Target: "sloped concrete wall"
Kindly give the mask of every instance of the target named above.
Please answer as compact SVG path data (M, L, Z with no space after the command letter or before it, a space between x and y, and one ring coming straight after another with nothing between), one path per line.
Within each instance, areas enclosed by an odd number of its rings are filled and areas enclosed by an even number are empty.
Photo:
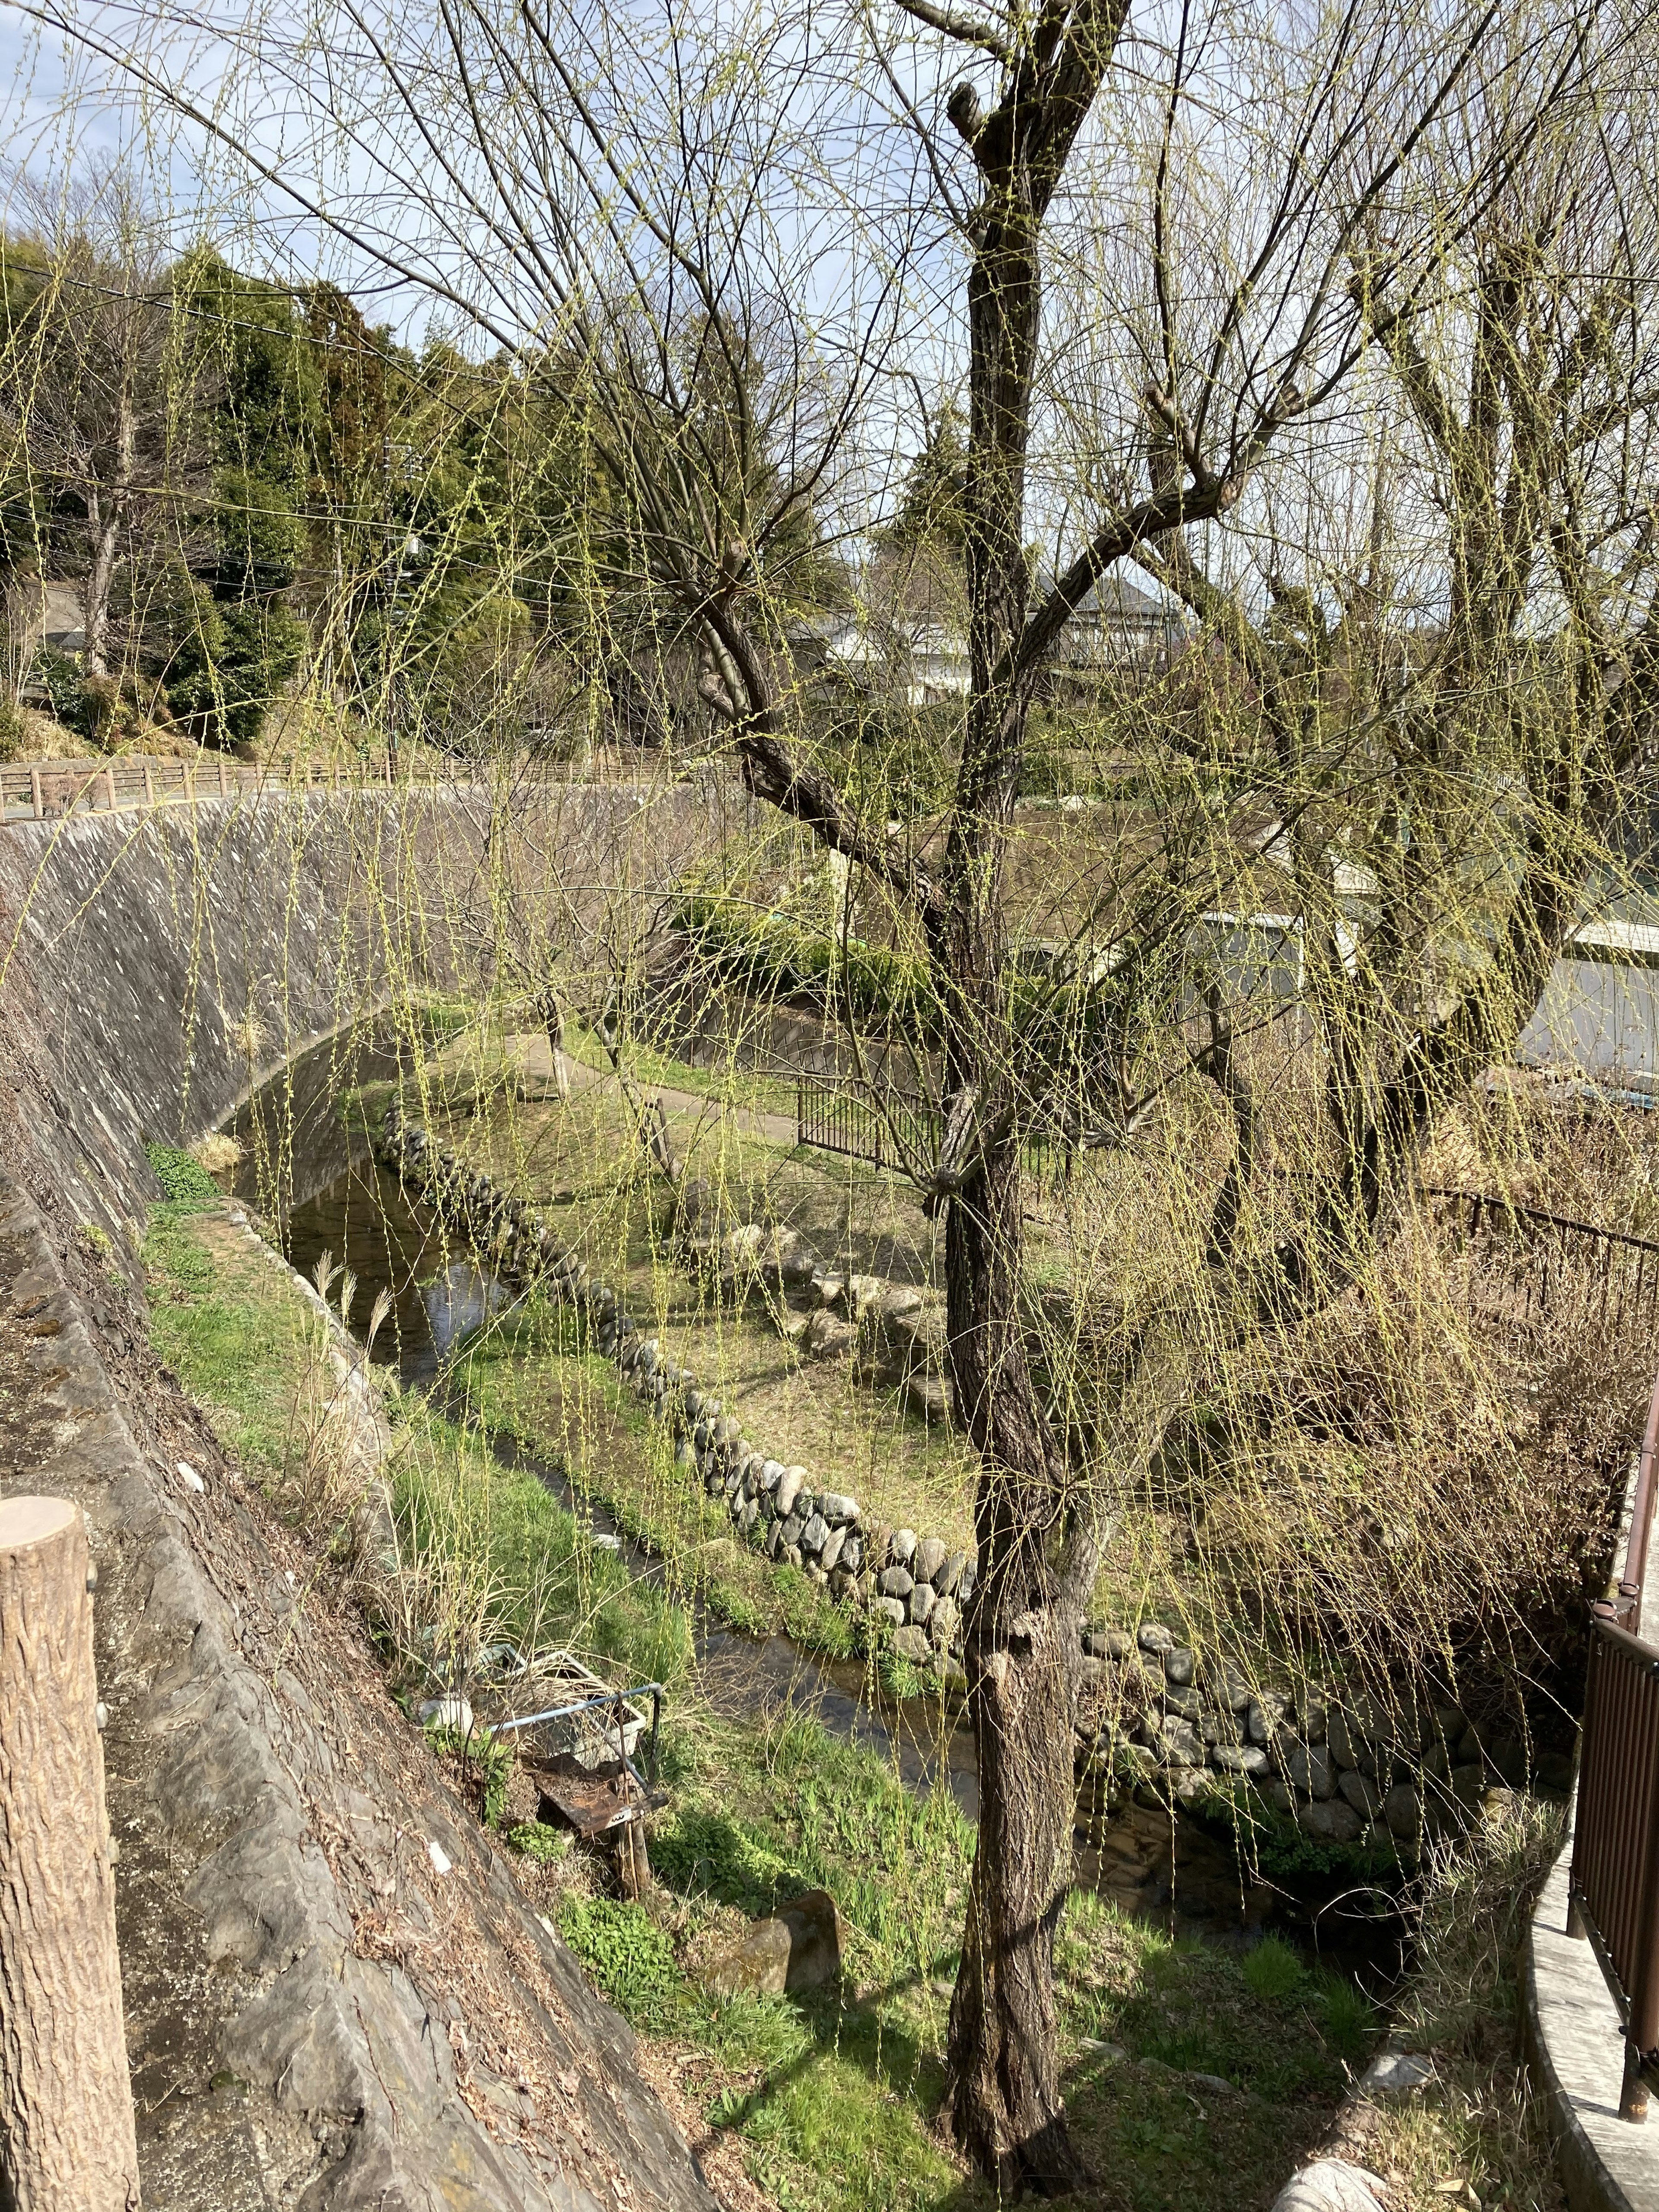
M139 1225L155 1187L142 1146L211 1127L276 1062L415 983L446 990L488 976L504 899L525 927L579 931L619 899L640 903L724 829L720 795L678 787L657 796L614 790L550 793L506 830L476 797L264 799L0 829L0 1495L49 1492L82 1505L99 1571L96 1621L128 2027L146 2203L155 2209L405 2212L714 2212L701 2170L638 2069L631 2032L600 2002L389 1698L361 1624L328 1601L326 1576L221 1455L210 1426L150 1350L135 1261ZM127 1269L112 1268L81 1224L104 1229Z

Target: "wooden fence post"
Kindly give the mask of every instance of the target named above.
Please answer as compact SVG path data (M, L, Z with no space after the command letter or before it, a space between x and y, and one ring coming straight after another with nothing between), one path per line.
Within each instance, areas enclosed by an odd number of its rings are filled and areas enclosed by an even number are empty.
M81 1511L65 1499L23 1497L0 1501L0 1999L5 2016L0 2046L0 2198L18 2212L130 2212L140 2203L134 2117L123 2021L111 1843L105 1803L94 1660L88 1549Z

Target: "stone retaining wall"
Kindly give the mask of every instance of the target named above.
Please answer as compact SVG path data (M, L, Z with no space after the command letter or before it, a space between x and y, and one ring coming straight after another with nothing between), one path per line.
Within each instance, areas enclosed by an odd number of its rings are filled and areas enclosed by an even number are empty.
M1422 1835L1461 1823L1491 1788L1520 1786L1528 1761L1513 1741L1483 1741L1462 1712L1449 1705L1403 1712L1361 1698L1264 1687L1235 1661L1197 1653L1160 1621L1089 1628L1079 1661L1075 1724L1079 1771L1113 1803L1133 1791L1143 1802L1198 1806L1232 1801L1248 1820L1252 1803L1321 1842L1412 1853ZM736 1532L775 1562L796 1566L835 1601L855 1608L901 1657L961 1689L961 1613L976 1577L975 1561L939 1537L868 1525L855 1498L817 1485L808 1468L783 1462L744 1434L739 1421L628 1314L616 1290L597 1279L530 1204L508 1195L407 1117L394 1098L376 1140L382 1161L513 1288L536 1286L584 1311L598 1348L678 1440L677 1456L689 1478L723 1501ZM759 1260L759 1279L773 1290L787 1289L790 1254L780 1244ZM1540 1759L1533 1772L1550 1786L1568 1786L1569 1768Z

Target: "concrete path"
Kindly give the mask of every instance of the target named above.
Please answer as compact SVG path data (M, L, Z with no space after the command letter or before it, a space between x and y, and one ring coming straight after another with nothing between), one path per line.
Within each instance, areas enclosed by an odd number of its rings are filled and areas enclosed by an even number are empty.
M727 1098L641 1081L641 1089L661 1100L665 1109L723 1118L738 1133L793 1150L798 1142L796 1117L744 1105ZM560 1095L551 1048L544 1035L520 1034L504 1040L526 1094L550 1100ZM611 1069L592 1067L566 1053L561 1056L572 1093L618 1091L617 1079Z

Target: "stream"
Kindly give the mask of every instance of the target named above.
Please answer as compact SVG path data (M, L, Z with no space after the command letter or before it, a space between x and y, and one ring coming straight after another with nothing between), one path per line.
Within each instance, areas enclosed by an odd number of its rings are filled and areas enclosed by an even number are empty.
M374 1357L396 1367L404 1388L424 1392L455 1419L465 1414L447 1397L447 1356L470 1333L510 1304L513 1293L437 1232L374 1157L361 1115L346 1112L354 1087L396 1075L397 1048L373 1033L349 1043L337 1038L300 1056L241 1106L225 1127L244 1148L231 1190L276 1225L290 1263L309 1279L325 1258L355 1277L347 1323L361 1337L380 1293L389 1301ZM1130 1803L1109 1820L1093 1816L1077 1835L1077 1877L1135 1911L1154 1915L1175 1933L1243 1947L1258 1939L1265 1925L1361 1978L1378 1995L1399 1972L1402 1939L1398 1917L1371 1912L1368 1899L1333 1900L1329 1905L1262 1887L1242 1889L1233 1852L1196 1825ZM965 1816L977 1818L978 1789L974 1737L961 1712L942 1714L937 1699L879 1699L864 1665L814 1658L780 1634L759 1639L727 1630L696 1599L690 1603L699 1692L723 1717L751 1722L782 1706L811 1712L831 1735L874 1753L912 1789L927 1789L943 1774ZM558 1457L531 1452L507 1436L490 1435L488 1448L503 1465L532 1472L586 1529L618 1552L631 1573L649 1583L663 1580L663 1563L571 1483Z

